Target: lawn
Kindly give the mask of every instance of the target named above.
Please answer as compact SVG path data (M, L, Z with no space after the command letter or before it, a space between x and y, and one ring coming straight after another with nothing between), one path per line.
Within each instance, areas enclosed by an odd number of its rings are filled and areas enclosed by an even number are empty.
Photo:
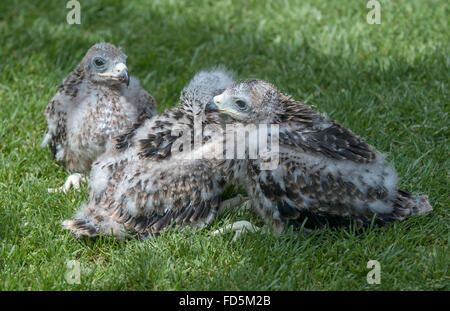
M304 0L269 1L255 0L240 1L186 0L91 1L81 0L81 25L68 25L66 1L0 1L0 290L363 290L450 290L448 241L450 223L449 202L449 95L448 91L450 59L448 17L450 13L448 1L381 1L381 24L367 24L367 0L353 1ZM94 240L78 239L61 228L60 222L70 217L87 196L86 186L79 192L71 191L67 195L47 193L46 188L60 186L69 172L53 161L50 151L39 147L47 127L43 111L64 76L73 70L89 47L98 41L107 41L123 47L128 56L128 68L159 103L159 112L177 105L180 90L197 71L220 63L233 70L238 78L262 78L274 83L284 92L312 104L386 153L401 177L401 189L428 194L434 209L432 213L384 228L374 228L358 235L351 229L327 230L305 237L289 230L276 239L269 231L249 234L232 243L232 234L216 237L209 236L212 231L232 221L247 219L262 227L261 221L251 212L224 215L204 230L166 233L156 239L145 241L118 241L107 236ZM81 266L80 284L69 284L65 278L68 260L77 260ZM381 284L367 284L368 260L379 260L381 267Z

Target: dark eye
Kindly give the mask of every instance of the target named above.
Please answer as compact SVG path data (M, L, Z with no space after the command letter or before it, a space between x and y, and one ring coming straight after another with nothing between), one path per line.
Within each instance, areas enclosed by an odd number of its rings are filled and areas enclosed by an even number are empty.
M99 57L96 57L93 61L93 62L95 66L100 68L104 66L106 62L103 58Z
M236 103L236 104L240 109L244 109L246 107L246 103L245 102L241 100L237 100Z

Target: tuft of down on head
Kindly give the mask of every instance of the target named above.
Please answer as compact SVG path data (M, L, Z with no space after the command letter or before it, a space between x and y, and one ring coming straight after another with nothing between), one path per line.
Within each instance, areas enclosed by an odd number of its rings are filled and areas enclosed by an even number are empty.
M233 74L221 65L210 70L201 71L194 76L182 91L180 97L181 106L183 110L197 114L203 111L206 104L215 96L220 94L233 84Z
M94 83L101 83L109 85L120 85L120 83L125 83L128 87L130 80L129 73L126 64L127 57L120 49L109 43L97 43L89 49L78 67L84 72L85 77Z

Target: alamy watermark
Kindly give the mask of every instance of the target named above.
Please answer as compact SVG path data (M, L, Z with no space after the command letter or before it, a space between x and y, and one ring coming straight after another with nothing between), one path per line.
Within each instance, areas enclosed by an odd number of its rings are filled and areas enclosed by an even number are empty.
M369 260L367 263L367 269L373 269L369 271L366 278L368 284L381 284L381 267L380 263L376 260Z
M66 17L67 23L70 24L81 24L81 6L78 0L71 0L67 2L66 7L67 9L71 9L68 13Z
M71 260L66 262L66 268L65 279L68 284L80 284L81 282L81 265L79 261L75 260Z
M256 159L260 160L260 170L273 170L277 168L279 163L279 124L226 124L224 129L210 124L203 126L203 114L195 115L193 132L189 127L173 129L170 135L178 137L172 145L171 152L173 155L185 160L204 159L215 159L219 160L224 159L230 160L237 159ZM205 136L214 137L209 141L202 141Z
M368 24L380 24L381 22L381 5L379 1L375 0L371 0L367 2L366 8L371 9L368 13L366 17L366 20Z

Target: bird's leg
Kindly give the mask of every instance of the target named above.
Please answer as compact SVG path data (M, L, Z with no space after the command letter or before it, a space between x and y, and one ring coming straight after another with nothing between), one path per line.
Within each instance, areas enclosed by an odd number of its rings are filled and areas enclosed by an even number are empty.
M247 221L239 221L232 224L228 225L213 232L212 235L216 236L217 235L221 235L230 232L235 232L235 234L233 238L233 241L235 241L239 238L241 234L247 231L248 232L255 232L261 229Z
M81 182L85 182L87 179L86 177L79 173L74 173L67 178L66 181L63 186L56 188L49 188L48 191L50 193L56 193L61 192L65 193L72 188L78 190L80 187Z
M240 215L245 211L251 208L251 202L248 198L239 194L235 197L224 201L220 203L218 214L223 214L227 210L234 210L238 212L238 215ZM234 236L233 241L237 240L243 232L247 231L254 232L260 229L247 221L239 221L229 225L228 225L213 232L212 235L219 235L224 234L230 232L235 232Z
M249 199L248 201L248 197L245 197L240 194L239 194L233 198L223 201L220 204L218 212L219 215L224 213L227 210L234 210L238 211L238 215L241 215L243 211L247 210L251 208L251 203Z

